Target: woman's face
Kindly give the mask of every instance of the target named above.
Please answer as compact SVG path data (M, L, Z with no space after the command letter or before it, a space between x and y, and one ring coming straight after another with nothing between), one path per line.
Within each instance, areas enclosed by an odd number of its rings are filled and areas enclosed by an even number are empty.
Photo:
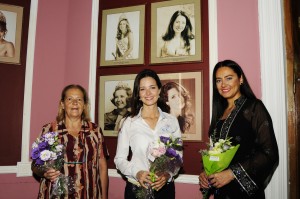
M145 77L140 80L140 84L139 95L140 99L143 103L144 106L149 106L157 104L157 101L159 97L160 91L154 78L150 77Z
M168 101L166 103L170 108L171 112L176 111L181 111L183 107L184 109L185 104L184 99L180 92L175 88L171 88L173 89L168 90Z
M128 96L125 90L123 89L115 91L114 97L114 101L117 108L120 109L126 108L127 105L126 100L128 97Z
M127 24L126 20L121 20L123 21L120 21L119 25L119 29L120 29L122 33L126 33L127 29Z
M237 75L230 67L225 67L220 67L216 72L216 86L220 95L226 99L229 100L234 100L238 99L241 95L240 89L240 85L243 81L242 76L240 79Z
M61 102L62 107L65 109L65 117L68 118L81 118L84 108L84 98L83 94L80 89L74 88L72 88L66 91L66 96L63 102Z
M176 33L180 33L185 29L186 23L186 18L184 16L180 15L176 18L176 19L173 24L173 29L175 32Z

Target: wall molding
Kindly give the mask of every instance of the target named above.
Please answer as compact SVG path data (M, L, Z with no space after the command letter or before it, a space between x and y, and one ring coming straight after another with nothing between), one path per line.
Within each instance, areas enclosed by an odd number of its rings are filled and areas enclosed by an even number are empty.
M273 176L271 181L265 191L266 198L279 199L284 198L288 198L288 170L287 163L288 165L287 140L287 107L285 86L286 76L286 66L284 56L285 56L283 16L283 2L280 0L275 1L273 0L258 1L259 32L260 44L261 71L262 89L262 100L266 106L272 118L278 145L280 158L279 165Z
M97 64L97 57L98 31L98 27L99 7L99 0L93 0L92 3L92 8L91 27L91 31L90 50L90 57L89 76L89 91L90 107L94 107L90 109L91 115L92 122L93 121L95 121L95 113L96 101L95 103L96 95L96 84Z
M7 173L16 173L17 177L24 176L30 176L32 173L30 167L29 157L30 141L30 126L31 110L32 90L33 72L35 48L36 25L37 19L38 4L38 0L31 0L30 14L28 34L27 58L26 65L24 95L23 116L22 133L21 162L18 162L16 166L0 166L0 174Z

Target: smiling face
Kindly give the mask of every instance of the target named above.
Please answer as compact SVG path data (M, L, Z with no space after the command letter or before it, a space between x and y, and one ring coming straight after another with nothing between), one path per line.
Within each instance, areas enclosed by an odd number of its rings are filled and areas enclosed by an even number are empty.
M145 77L140 80L139 93L140 100L143 102L143 106L149 106L156 105L159 97L160 91L156 82L154 78L150 77Z
M127 21L125 20L121 20L123 21L120 21L119 25L119 29L120 29L122 33L126 33L127 29Z
M233 101L237 99L241 96L240 87L240 85L243 81L243 77L239 78L237 74L229 67L225 67L227 66L223 67L220 67L216 72L216 86L220 95L229 101L229 100L233 100Z
M184 108L185 104L184 99L180 92L175 88L170 88L172 89L168 90L168 101L165 103L170 107L170 111L172 115L172 112L177 113L181 113L182 108Z
M180 15L176 18L176 19L173 24L173 29L175 32L176 33L180 33L185 29L186 23L186 18L184 16Z
M65 109L65 117L70 119L81 118L85 105L83 93L79 89L75 88L72 88L68 90L67 89L65 98L63 102L61 102L61 106Z
M120 109L126 108L127 105L126 100L128 97L128 96L125 90L124 89L120 89L120 90L115 91L114 97L114 101L117 108Z

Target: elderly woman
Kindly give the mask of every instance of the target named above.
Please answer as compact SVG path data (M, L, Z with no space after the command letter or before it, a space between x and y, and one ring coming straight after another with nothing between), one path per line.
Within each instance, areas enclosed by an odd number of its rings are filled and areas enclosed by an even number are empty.
M50 198L53 187L53 184L60 174L72 177L74 184L75 192L69 194L61 195L60 198L98 198L107 199L108 184L108 174L106 158L107 152L104 143L104 139L100 128L95 124L90 122L89 113L89 102L87 94L84 88L79 85L68 85L63 89L59 105L59 110L55 122L49 123L43 126L41 136L48 132L58 132L58 142L65 146L64 161L64 165L60 171L52 169L45 170L40 170L34 160L32 164L32 171L41 178L38 198Z

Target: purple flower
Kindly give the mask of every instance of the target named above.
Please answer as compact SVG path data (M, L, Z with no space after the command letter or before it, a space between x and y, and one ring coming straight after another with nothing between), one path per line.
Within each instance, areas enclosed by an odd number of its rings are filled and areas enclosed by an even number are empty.
M166 155L169 157L175 157L179 154L177 154L175 149L172 148L168 148L166 152Z
M39 158L40 154L39 148L34 148L32 151L31 156L33 160L35 160Z
M35 164L40 165L44 165L45 162L43 161L39 158L37 160L36 158Z
M170 137L160 136L160 141L164 143L165 144L169 143L171 141Z
M48 143L46 142L40 142L39 144L38 142L38 147L40 151L42 151L48 148Z

